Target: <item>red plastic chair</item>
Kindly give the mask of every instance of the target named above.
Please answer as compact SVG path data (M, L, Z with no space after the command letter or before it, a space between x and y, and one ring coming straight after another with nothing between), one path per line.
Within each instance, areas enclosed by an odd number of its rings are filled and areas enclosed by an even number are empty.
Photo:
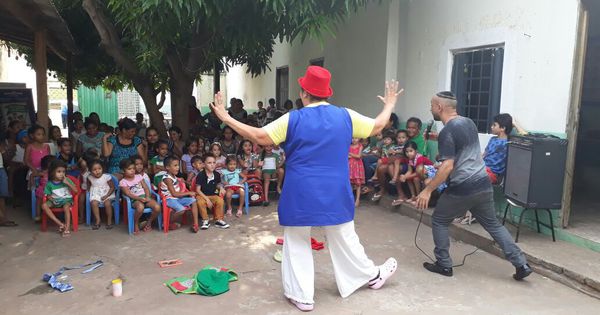
M158 191L161 201L162 206L163 222L162 220L163 226L163 230L166 235L169 231L170 221L170 215L173 210L167 206L167 198L163 194L159 187ZM181 178L179 181L180 192L184 192L188 191L187 187L185 186L185 182ZM185 224L186 216L185 212L193 209L189 206L184 208L184 212L182 220L182 224Z
M79 193L75 194L71 192L73 199L73 203L71 207L71 224L73 228L73 232L78 232L78 199ZM41 231L46 233L47 229L48 217L44 210L42 212L42 216ZM81 189L79 180L73 176L67 175L68 178L74 183L78 190L78 192L81 192ZM51 208L52 213L59 213L63 212L63 208ZM47 201L47 197L45 195L42 202L44 203Z

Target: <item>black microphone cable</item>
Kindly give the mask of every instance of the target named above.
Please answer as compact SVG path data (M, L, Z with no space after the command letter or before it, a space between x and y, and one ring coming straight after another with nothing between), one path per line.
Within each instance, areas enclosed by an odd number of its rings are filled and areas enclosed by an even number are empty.
M421 210L420 218L415 232L414 240L414 244L419 251L428 258L434 263L437 261L430 256L422 249L418 246L417 239L419 229L422 223L423 213ZM479 249L480 248L476 248L475 250L469 253L464 256L461 263L457 265L453 265L452 268L460 267L464 265L467 257L476 253ZM489 245L493 244L493 242Z

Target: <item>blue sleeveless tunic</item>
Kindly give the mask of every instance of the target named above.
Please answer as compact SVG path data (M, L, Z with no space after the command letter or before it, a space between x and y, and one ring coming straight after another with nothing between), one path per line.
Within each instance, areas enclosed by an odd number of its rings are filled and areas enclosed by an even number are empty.
M353 133L351 117L346 109L331 105L321 105L290 112L286 140L282 145L286 154L286 172L281 196L278 207L279 221L282 226L324 226L344 224L354 219L354 200L349 178L348 155Z

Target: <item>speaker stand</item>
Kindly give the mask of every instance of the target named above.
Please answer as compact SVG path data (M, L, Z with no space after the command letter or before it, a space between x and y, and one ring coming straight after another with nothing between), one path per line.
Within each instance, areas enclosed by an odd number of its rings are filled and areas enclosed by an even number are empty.
M552 213L550 209L523 208L523 210L520 215L518 224L515 224L512 220L507 221L507 215L510 210L512 219L512 207L519 207L521 206L510 199L506 199L507 203L504 213L503 217L502 224L508 223L516 227L517 229L515 240L515 243L518 243L519 236L520 234L520 230L524 215L526 212L531 210L534 211L535 215L537 231L539 233L541 233L540 225L544 226L550 229L552 234L552 239L554 243L556 241L555 237L555 233L553 223L553 218ZM549 217L549 225L545 223L539 221L538 210L543 210L547 212Z

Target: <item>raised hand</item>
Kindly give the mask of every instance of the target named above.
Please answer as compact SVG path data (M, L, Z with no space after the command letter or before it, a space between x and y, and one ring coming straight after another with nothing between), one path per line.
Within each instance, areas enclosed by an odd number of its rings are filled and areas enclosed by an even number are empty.
M378 96L379 99L383 102L385 106L393 106L396 104L398 96L402 94L405 90L403 89L398 90L399 86L399 82L394 80L391 81L386 81L385 86L385 93L383 97L382 96Z
M214 102L209 105L214 114L222 121L224 121L228 118L230 117L228 113L225 109L225 102L224 102L222 93L220 91L215 94L214 98Z

